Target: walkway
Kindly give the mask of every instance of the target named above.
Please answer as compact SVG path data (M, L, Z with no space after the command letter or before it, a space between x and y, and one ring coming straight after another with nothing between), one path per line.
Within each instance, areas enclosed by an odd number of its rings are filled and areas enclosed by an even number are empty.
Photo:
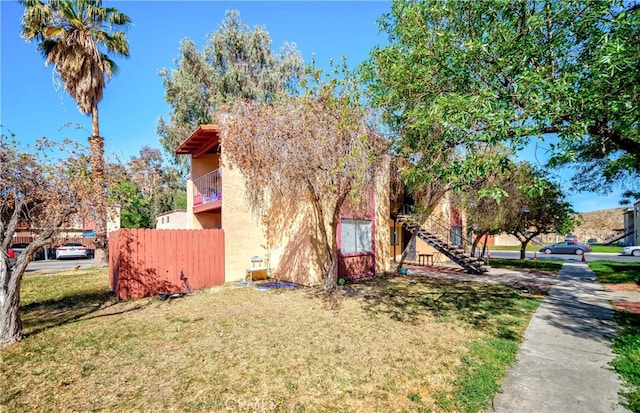
M640 294L630 298L629 293L621 294L604 290L592 272L582 263L565 263L547 298L543 302L529 324L522 344L517 355L517 362L511 367L502 383L503 393L495 395L492 412L522 413L533 412L537 413L578 412L601 413L629 412L619 404L620 380L608 365L613 358L609 339L618 332L609 300L623 298L640 301Z

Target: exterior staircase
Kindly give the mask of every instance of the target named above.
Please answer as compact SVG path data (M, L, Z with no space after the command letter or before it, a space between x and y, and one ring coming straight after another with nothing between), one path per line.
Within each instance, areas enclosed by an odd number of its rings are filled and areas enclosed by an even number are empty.
M467 252L466 241L463 236L454 236L449 225L435 217L430 217L424 222L420 223L418 219L412 215L398 215L397 222L410 232L447 257L466 271L471 274L482 274L488 270L486 261L481 258L472 256Z
M632 234L633 234L634 230L633 228L629 229L620 229L609 235L604 239L603 244L606 245L610 245L615 242Z

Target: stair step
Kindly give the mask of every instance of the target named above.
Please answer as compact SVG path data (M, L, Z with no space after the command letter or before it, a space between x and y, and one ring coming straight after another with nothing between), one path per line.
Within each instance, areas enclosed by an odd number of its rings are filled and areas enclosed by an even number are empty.
M421 224L417 224L415 219L410 216L404 216L398 218L397 222L410 231L416 236L438 251L442 253L458 265L465 269L469 273L478 274L488 271L482 268L487 264L484 260L470 256L466 249L462 246L445 242L444 239L449 239L447 234L442 238L436 233L432 232L430 228Z

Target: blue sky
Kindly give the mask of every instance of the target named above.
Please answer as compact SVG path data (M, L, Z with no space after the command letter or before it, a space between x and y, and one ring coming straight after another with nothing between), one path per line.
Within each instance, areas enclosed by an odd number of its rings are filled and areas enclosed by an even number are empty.
M345 55L352 66L366 59L374 45L385 44L386 35L380 33L375 19L389 10L391 3L386 1L295 1L276 2L264 1L105 1L104 6L114 6L129 16L133 22L128 34L131 55L129 59L116 58L120 71L107 86L100 107L100 131L105 140L106 156L126 159L137 153L143 145L160 148L156 128L158 117L167 119L170 108L164 101L164 89L158 71L163 68L173 68L181 39L190 38L201 48L206 42L206 37L217 29L227 9L238 9L244 23L250 26L264 25L272 37L272 47L277 51L285 41L295 43L308 63L314 55L319 67L326 67L330 59L338 61ZM42 136L60 140L67 137L84 143L90 134L91 120L77 110L75 102L61 89L56 91L51 67L46 67L34 44L27 43L19 36L22 7L14 1L0 0L0 121L3 133L13 132L21 143L29 143ZM579 212L618 207L618 191L607 198L590 194L572 194L570 200ZM534 161L531 148L524 157Z

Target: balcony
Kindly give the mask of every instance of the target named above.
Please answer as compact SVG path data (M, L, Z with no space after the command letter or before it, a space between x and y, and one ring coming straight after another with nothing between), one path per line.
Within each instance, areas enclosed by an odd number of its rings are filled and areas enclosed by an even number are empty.
M221 173L220 169L216 169L194 180L193 179L194 189L194 195L193 199L194 213L204 212L222 208L221 207L222 193L222 188Z

